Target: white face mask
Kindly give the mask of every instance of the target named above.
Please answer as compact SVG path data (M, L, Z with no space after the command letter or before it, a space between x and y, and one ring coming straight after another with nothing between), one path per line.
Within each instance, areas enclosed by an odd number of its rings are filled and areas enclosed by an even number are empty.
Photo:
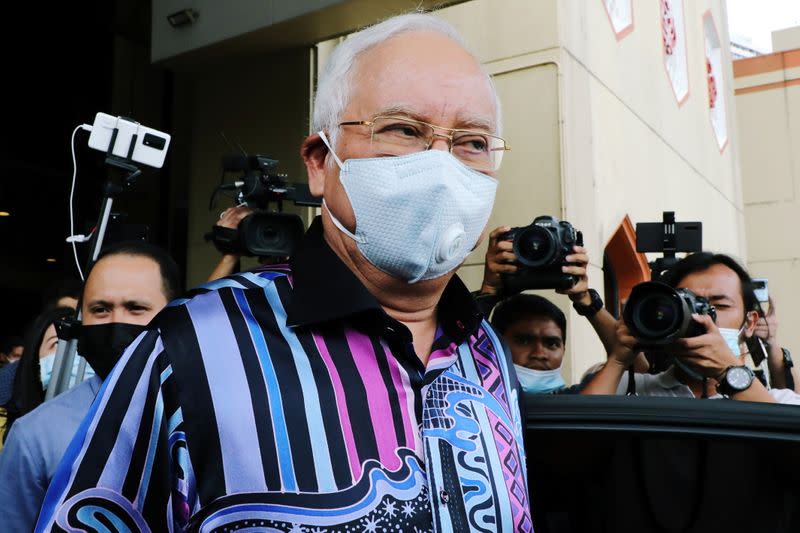
M43 356L39 358L40 374L40 378L44 389L47 389L50 381L54 364L56 352L52 352Z
M741 353L740 344L740 338L744 328L744 324L740 329L726 328L719 328L720 333L725 340L727 344L734 356L739 357Z
M346 235L355 241L360 251L369 262L385 273L411 283L440 277L456 269L475 246L491 214L498 180L466 166L448 152L439 150L428 150L403 156L349 159L342 164L322 131L318 133L340 167L340 179L354 212L356 226L354 235L327 209L334 224Z
M525 392L542 394L556 391L564 388L566 384L561 375L560 368L549 370L536 370L514 364L520 385Z

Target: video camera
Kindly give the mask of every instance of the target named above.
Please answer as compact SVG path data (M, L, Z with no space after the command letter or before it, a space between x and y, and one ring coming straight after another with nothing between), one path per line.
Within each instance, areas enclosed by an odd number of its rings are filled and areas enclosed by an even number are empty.
M241 220L236 230L215 225L205 238L212 241L221 253L263 257L289 257L304 233L304 226L301 218L295 214L283 213L283 201L292 201L295 205L320 207L321 201L311 195L307 184L289 183L286 174L276 173L279 161L260 155L227 155L222 158L223 172L242 172L241 177L233 183L221 184L214 193L213 198L219 191L232 190L236 192L235 198L237 205L245 205L256 208L255 212ZM276 204L277 210L269 209L272 202Z
M565 257L573 253L573 246L583 246L582 232L578 231L567 221L561 221L551 216L537 216L529 226L516 227L500 236L501 240L509 240L513 242L513 250L521 267L516 273L503 275L503 284L506 291L511 294L531 289L568 289L578 282L577 277L562 273L562 267L567 264Z

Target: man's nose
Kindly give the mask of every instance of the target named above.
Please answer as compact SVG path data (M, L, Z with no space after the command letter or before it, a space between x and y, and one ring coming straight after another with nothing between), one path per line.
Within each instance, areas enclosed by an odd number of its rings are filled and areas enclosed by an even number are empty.
M435 149L445 151L450 151L450 145L451 141L449 137L444 135L438 134L434 134L429 149Z
M547 359L547 354L542 343L537 342L532 345L530 354L532 358L537 359Z

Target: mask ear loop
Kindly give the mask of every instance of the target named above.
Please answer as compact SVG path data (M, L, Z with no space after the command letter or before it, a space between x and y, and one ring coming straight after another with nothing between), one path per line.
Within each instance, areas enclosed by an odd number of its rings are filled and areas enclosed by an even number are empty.
M323 142L328 148L330 153L333 157L337 163L340 169L343 167L343 163L338 157L332 147L324 131L320 130L318 134Z
M331 211L323 196L322 205L328 212L331 220L338 229L347 236L356 242L362 244L366 242L366 239L362 236L356 235L348 230L337 218ZM328 148L330 153L334 158L341 170L343 165L343 164L334 151L324 131L320 130L318 134L323 142Z

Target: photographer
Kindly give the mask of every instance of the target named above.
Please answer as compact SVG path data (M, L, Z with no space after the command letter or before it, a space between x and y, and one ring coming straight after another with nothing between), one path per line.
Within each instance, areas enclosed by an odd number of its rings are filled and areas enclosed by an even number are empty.
M737 400L800 405L800 395L786 389L772 389L768 391L744 364L745 339L753 335L758 317L756 309L758 305L752 290L752 282L748 273L733 259L726 255L703 252L690 255L680 261L664 275L663 280L670 287L687 290L705 299L716 309L716 323L709 314L692 314L692 320L701 327L701 335L680 338L658 349L658 357L674 357L674 363L665 371L658 374L635 374L633 383L636 394L652 396L695 397L721 398L725 396ZM629 385L621 379L638 351L638 342L624 321L620 320L616 326L618 343L608 362L584 388L583 394L625 394Z
M571 300L577 313L587 318L609 354L617 351L616 319L605 309L598 293L589 287L587 267L589 262L589 257L584 247L576 245L572 247L573 254L565 256L564 260L572 265L561 266L562 273L576 276L577 282L570 288L554 290L559 294L564 294ZM513 250L513 241L503 238L512 228L508 226L501 226L491 231L486 256L484 277L481 288L476 298L484 314L488 317L494 307L504 296L508 296L503 277L518 273L521 267ZM636 371L646 371L648 362L641 357L636 359ZM509 342L516 363L524 359L525 355L516 353L513 342Z

